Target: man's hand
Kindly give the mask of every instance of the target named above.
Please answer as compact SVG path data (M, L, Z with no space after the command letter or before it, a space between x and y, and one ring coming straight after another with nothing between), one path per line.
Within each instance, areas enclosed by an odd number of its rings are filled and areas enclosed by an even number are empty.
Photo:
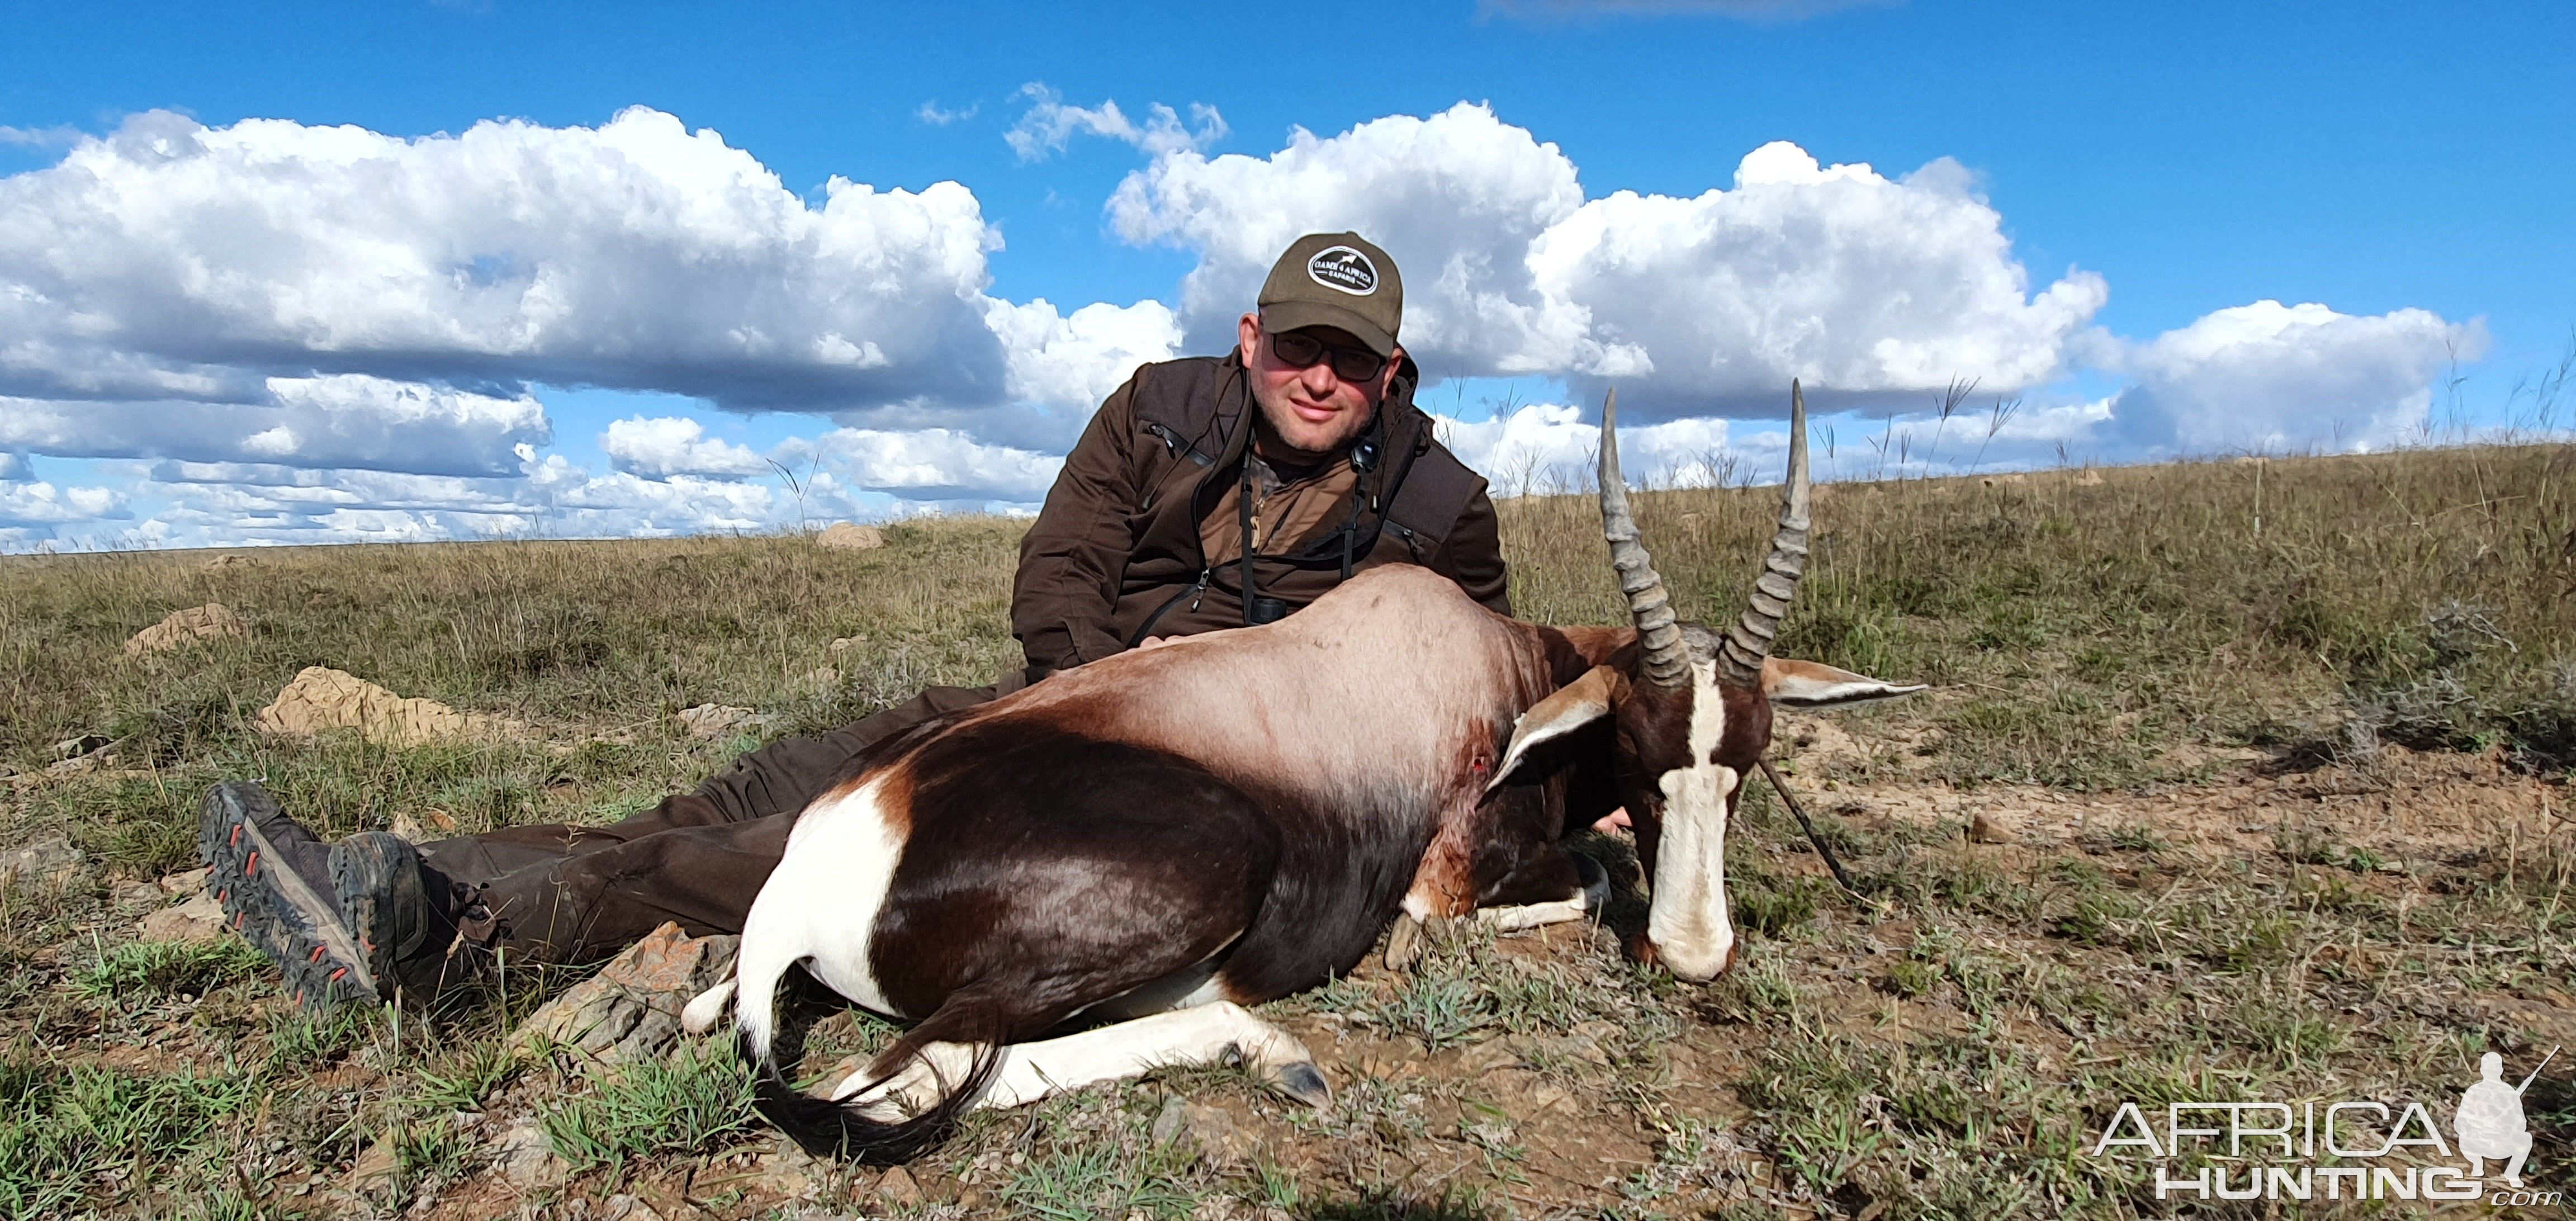
M1156 648L1172 642L1176 638L1168 637L1150 636L1143 639L1137 646L1139 650Z

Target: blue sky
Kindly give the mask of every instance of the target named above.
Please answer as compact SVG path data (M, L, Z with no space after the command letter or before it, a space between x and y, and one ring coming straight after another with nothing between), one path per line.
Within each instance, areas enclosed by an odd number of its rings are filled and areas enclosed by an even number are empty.
M1154 203L1158 238L1122 231L1111 198L1166 157L1278 159L1295 128L1327 140L1397 115L1426 119L1478 102L1502 130L1554 148L1592 202L1622 191L1683 199L1737 187L1739 162L1771 141L1790 141L1824 167L1864 162L1892 182L1946 157L1962 171L1943 196L1982 203L2033 308L2060 281L2077 297L2045 342L2054 365L1952 370L2019 393L2027 461L2065 440L2107 461L2228 447L2205 423L2244 413L2217 385L2263 383L2284 405L2238 444L2289 448L2391 443L2431 384L2436 414L2453 400L2425 353L2446 346L2473 354L2456 400L2473 422L2503 422L2514 380L2558 361L2576 324L2574 6L2532 4L1636 4L1168 6L531 5L489 4L43 6L12 15L0 60L0 187L59 175L80 138L110 136L147 111L171 111L218 132L246 118L356 127L405 140L516 118L537 129L596 129L637 105L713 131L819 210L832 175L886 189L961 183L1002 243L977 269L995 302L1171 306L1186 337L1204 340L1216 307L1183 300L1194 268L1212 291L1241 279L1220 227L1232 213L1181 217L1183 191ZM147 463L241 461L239 446L75 438L61 425L0 430L0 478L18 476L16 523L0 482L0 546L422 535L475 529L473 512L439 518L427 487L371 493L327 528L239 488L440 475L410 458L288 452L249 482L148 470ZM420 362L408 348L300 359L267 341L212 363L250 378L338 372L539 404L548 454L603 478L617 465L596 440L616 418L694 419L708 435L772 457L807 457L830 428L861 429L839 445L906 447L931 427L959 462L959 443L1056 453L1079 411L1060 405L1011 424L995 409L892 412L834 396L823 413L742 410L714 372L654 373L635 360ZM1423 395L1489 423L1479 399L1572 400L1636 367L1455 338L1449 371L1485 375ZM844 473L849 512L1026 503L1044 470L1013 458L1020 479ZM1030 158L1004 139L1051 98L1091 116L1110 101L1142 128L1154 103L1176 108L1182 138L1224 132L1181 149L1079 134ZM1675 377L1672 339L1639 338L1668 394L1666 425L1759 414L1735 382ZM16 379L0 364L0 413L44 403L167 400L43 370ZM1906 375L1884 369L1849 379L1850 407L1872 417L1930 400ZM578 530L721 528L759 515L740 495L732 517L596 515ZM1880 242L1894 293L1970 254L1905 255ZM1672 432L1673 453L1718 440L1759 457L1758 424ZM468 405L485 450L534 426L503 408ZM1612 303L1567 296L1595 317L1589 340L1645 335L1649 321L1611 322ZM1845 297L1866 296L1877 266L1827 258L1791 275L1854 276ZM63 499L76 484L122 497L116 515L82 519ZM2381 372L2297 403L2303 377L2367 367ZM744 482L739 454L663 475ZM2286 336L2318 337L2304 352L2253 365L2247 327L2276 355ZM2332 316L2226 314L2263 301L2322 305ZM1450 168L1473 195L1496 156L1475 151ZM222 246L223 208L208 202L189 239ZM154 361L200 360L165 335L135 347ZM1454 121L1436 135L1498 148L1486 126ZM1838 306L1814 313L1826 330L1877 325ZM1791 302L1741 334L1758 348ZM50 481L52 508L27 501L30 476ZM44 275L105 277L109 258ZM248 508L166 514L208 497ZM1994 348L1985 338L1948 336L1952 354ZM157 317L148 287L117 308ZM106 289L64 279L46 300ZM578 390L580 377L627 382L626 391ZM260 422L236 411L206 430Z

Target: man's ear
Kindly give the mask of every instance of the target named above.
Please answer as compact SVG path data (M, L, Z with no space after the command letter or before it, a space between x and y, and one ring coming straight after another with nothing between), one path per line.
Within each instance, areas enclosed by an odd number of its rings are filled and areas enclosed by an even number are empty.
M1516 719L1513 734L1485 790L1490 791L1508 777L1532 748L1578 729L1607 714L1628 691L1628 678L1621 670L1599 665L1527 710Z
M1905 685L1895 684L1819 663L1774 657L1764 662L1763 683L1767 697L1776 704L1793 707L1827 708L1901 697L1927 689L1925 684Z
M1240 359L1245 366L1249 367L1256 361L1261 333L1258 317L1256 313L1246 313L1240 317L1238 326Z

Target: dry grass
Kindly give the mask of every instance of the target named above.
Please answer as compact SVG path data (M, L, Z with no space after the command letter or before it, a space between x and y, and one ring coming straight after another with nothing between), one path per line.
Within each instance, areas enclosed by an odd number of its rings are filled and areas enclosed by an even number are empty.
M2136 1165L2085 1156L2115 1099L2454 1096L2480 1049L2505 1049L2519 1068L2575 1029L2576 839L2562 819L2576 688L2576 455L2564 445L2156 468L1830 488L1818 501L1818 554L1784 651L1942 687L1930 698L1783 734L1868 902L1844 896L1759 789L1729 849L1735 905L1750 938L1744 966L1713 989L1683 989L1580 934L1442 940L1416 975L1362 974L1275 1010L1323 1055L1342 1101L1326 1115L1296 1112L1225 1072L1180 1072L975 1120L959 1142L913 1168L924 1198L889 1207L869 1174L811 1174L818 1202L873 1214L1317 1218L2168 1215ZM220 775L266 775L293 808L337 832L438 812L462 827L616 817L705 774L757 740L691 741L666 714L708 700L760 708L779 732L852 720L932 682L981 683L1015 660L1004 605L1018 525L959 519L898 526L881 552L823 552L802 538L540 543L0 560L0 744L0 846L67 832L103 866L98 881L0 900L0 1215L333 1216L364 1206L428 1217L539 1216L634 1192L668 1216L786 1216L760 1172L769 1139L734 1130L735 1078L686 1057L624 1083L496 1054L507 1013L301 1022L228 954L166 955L133 947L134 881L187 864L194 797ZM537 726L531 741L411 749L259 738L245 716L312 663ZM1732 615L1777 501L1764 490L1650 492L1638 499L1647 539L1688 614ZM1507 501L1503 525L1523 614L1557 622L1607 622L1617 610L1588 500ZM249 638L128 660L121 642L172 608L222 600L253 625ZM498 1130L533 1118L587 1169L524 1198L488 1165ZM1256 1143L1248 1161L1219 1161L1153 1139L1172 1097L1218 1106ZM2532 1095L2542 1185L2563 1188L2576 1094L2545 1082ZM117 769L45 779L51 743L90 733L123 741ZM1999 810L2028 820L2013 846L1962 843L1965 819ZM379 1140L394 1172L355 1200L334 1185ZM1585 848L1622 867L1617 840Z
M1814 561L1781 644L1785 653L1951 690L1914 715L1940 739L1939 771L1955 781L2020 780L2091 787L2136 784L2173 770L2157 758L2177 743L2366 749L2382 737L2420 748L2506 746L2529 766L2559 771L2576 764L2576 446L2412 450L2382 456L2209 462L1932 481L1831 485L1817 498ZM1777 512L1777 489L1670 491L1639 497L1641 528L1686 617L1731 619ZM1502 515L1519 613L1544 622L1609 622L1619 609L1587 538L1595 512L1581 496L1511 501Z

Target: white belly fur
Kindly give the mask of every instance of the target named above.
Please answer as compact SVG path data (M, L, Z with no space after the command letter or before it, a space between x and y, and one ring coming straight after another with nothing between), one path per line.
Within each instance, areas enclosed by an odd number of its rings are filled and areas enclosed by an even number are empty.
M872 1011L895 1017L870 968L867 952L905 842L880 805L881 778L827 804L808 809L792 830L784 856L750 907L743 930L744 979L756 978L751 960L756 955L770 978L786 965L803 959L809 970L839 994Z

